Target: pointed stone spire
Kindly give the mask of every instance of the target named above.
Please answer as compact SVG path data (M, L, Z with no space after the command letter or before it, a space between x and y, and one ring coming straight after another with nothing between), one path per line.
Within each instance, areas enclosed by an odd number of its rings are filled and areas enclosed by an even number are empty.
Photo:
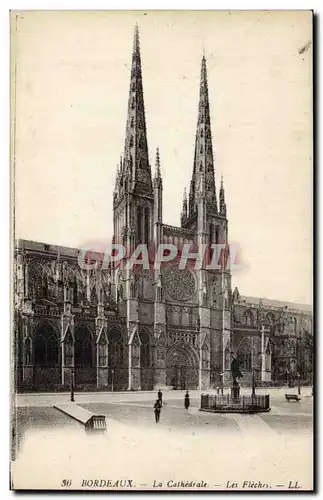
M159 187L162 186L162 181L160 165L160 158L159 149L157 146L156 153L155 172L154 185L155 187Z
M131 73L126 131L123 168L124 172L131 175L131 191L136 190L148 194L152 194L152 186L151 171L149 162L144 103L142 77L141 61L138 26L136 24L134 32Z
M186 188L185 186L183 196L183 200L181 216L181 220L182 226L188 215L188 210L187 195Z
M119 184L120 174L119 165L117 166L115 182L114 192L117 193L119 192Z
M203 185L204 193L202 193L206 200L208 209L210 213L217 214L217 204L215 183L214 166L212 142L208 88L207 77L206 60L203 53L201 68L200 89L198 112L198 117L196 133L194 161L192 178L189 199L190 199L189 208L190 215L192 215L197 202L197 196L199 190ZM204 177L203 181L201 183L201 177Z
M219 194L220 210L220 215L226 217L227 213L225 199L225 193L223 181L223 176L221 176L221 185Z
M120 156L120 172L122 176L123 173L123 162L122 153Z

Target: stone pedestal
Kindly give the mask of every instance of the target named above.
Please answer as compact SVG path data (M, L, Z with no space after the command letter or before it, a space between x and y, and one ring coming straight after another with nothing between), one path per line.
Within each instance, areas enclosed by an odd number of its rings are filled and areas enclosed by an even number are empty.
M236 400L240 399L240 387L238 383L233 383L233 384L231 388L231 398L235 400Z

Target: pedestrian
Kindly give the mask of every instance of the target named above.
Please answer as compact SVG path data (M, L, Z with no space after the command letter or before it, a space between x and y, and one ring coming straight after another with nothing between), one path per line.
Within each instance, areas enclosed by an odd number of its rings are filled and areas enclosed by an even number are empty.
M159 388L158 394L157 392L159 403L160 401L161 407L162 405L162 400L163 394L161 390Z
M184 405L187 411L188 407L189 409L190 404L190 400L188 391L187 390L185 396L184 401Z
M160 399L156 399L156 401L154 405L155 418L155 422L158 423L160 419L161 408L162 406L159 400Z

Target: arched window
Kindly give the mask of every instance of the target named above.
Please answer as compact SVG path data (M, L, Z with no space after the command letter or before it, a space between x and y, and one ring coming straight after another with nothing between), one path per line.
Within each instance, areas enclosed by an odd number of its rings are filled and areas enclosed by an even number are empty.
M111 329L108 335L109 345L108 349L109 353L108 355L109 363L109 367L114 368L119 367L123 365L123 356L124 352L123 347L122 334L120 330L116 328Z
M238 359L240 363L240 367L242 371L245 370L250 371L252 368L252 360L251 347L246 343L245 343L239 347L238 352Z
M92 361L93 361L92 357L93 347L92 341L91 334L90 330L85 326L79 326L75 331L75 343L74 347L75 365L84 366L92 366Z
M144 331L139 334L141 345L140 351L141 350L140 354L141 366L142 368L149 367L150 365L150 348L149 335L146 331Z
M254 317L252 312L250 311L246 311L244 314L244 325L249 326L254 326Z
M47 323L40 327L36 334L33 345L34 345L34 364L42 366L54 366L59 364L59 342L58 337L53 327Z

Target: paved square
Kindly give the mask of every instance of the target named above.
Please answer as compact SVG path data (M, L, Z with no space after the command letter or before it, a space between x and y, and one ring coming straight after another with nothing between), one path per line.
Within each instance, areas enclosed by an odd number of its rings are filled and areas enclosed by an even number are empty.
M187 411L184 407L184 391L170 391L164 393L162 413L159 424L155 423L153 405L156 398L156 393L107 393L75 394L76 403L91 411L106 415L107 421L107 433L102 436L87 436L82 425L52 407L56 403L69 402L69 394L48 394L18 395L17 400L17 414L19 451L13 468L25 469L28 473L27 482L37 479L39 485L50 477L52 488L59 488L64 478L70 479L74 488L81 488L82 480L130 478L136 487L150 489L160 483L163 488L171 487L170 480L175 484L187 481L206 482L205 488L218 489L230 488L231 483L236 483L240 489L247 482L245 489L254 489L253 483L274 489L286 489L290 486L299 486L303 489L312 489L312 397L310 388L302 388L301 402L286 402L284 392L295 392L294 389L257 390L258 393L270 392L271 398L271 412L253 415L233 414L217 414L202 412L198 410L199 392L191 391L191 406ZM245 389L244 394L251 390Z

